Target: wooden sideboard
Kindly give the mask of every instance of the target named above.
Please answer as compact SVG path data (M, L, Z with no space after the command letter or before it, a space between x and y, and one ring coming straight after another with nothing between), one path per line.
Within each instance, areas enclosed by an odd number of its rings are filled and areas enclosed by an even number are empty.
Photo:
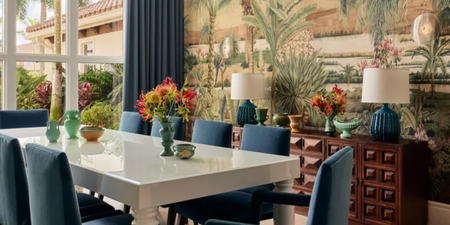
M318 170L324 160L346 146L351 146L354 150L353 171L351 193L349 204L349 224L387 225L391 224L408 225L426 225L428 220L428 203L427 199L428 189L428 168L430 160L430 154L427 146L427 142L410 140L399 140L395 143L376 142L370 136L354 135L352 139L341 139L338 133L334 136L328 136L322 131L304 130L300 133L291 133L291 148L290 157L300 157L300 173L294 184L294 192L300 194L311 194ZM239 150L243 127L233 127L232 147ZM296 212L306 216L308 209L304 207L296 207Z

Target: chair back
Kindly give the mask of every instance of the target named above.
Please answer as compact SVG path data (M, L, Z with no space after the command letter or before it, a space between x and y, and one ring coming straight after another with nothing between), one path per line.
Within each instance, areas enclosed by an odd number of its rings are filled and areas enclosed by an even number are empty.
M65 153L57 150L35 144L27 144L25 152L27 160L27 172L28 176L31 217L32 224L50 224L81 225L81 220L76 193L68 160Z
M184 125L182 117L175 117L175 120L173 127L175 128L174 140L178 140L182 141L184 138ZM155 120L152 125L151 134L151 136L156 137L161 137L159 131L162 127L162 126L158 120ZM169 119L172 120L174 117L170 116L169 115Z
M350 147L345 147L327 159L321 166L318 172L314 186L307 219L307 225L344 225L348 224L349 203L351 187L352 166L353 160L353 149Z
M241 149L244 150L264 153L280 155L289 156L290 152L290 144L291 130L287 129L275 127L271 127L251 125L246 124L244 127L241 144Z
M7 225L27 225L31 224L27 180L24 163L20 144L18 140L14 138L1 134L0 135L0 224Z
M140 113L134 112L124 111L121 118L119 130L122 131L132 133L141 134L145 134L145 127L146 123L139 114Z
M221 122L201 120L200 119L195 120L192 138L192 142L201 144L210 145L221 147L231 148L232 136L232 124Z
M48 109L38 109L34 110L0 110L0 129L26 128L29 127L46 127L48 120Z

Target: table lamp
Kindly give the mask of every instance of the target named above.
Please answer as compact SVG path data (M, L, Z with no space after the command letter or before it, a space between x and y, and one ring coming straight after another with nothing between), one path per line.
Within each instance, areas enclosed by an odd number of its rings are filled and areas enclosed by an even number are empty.
M263 74L243 73L233 73L231 81L231 99L242 99L246 101L238 107L237 116L237 121L238 125L243 126L246 124L258 124L255 118L256 112L255 113L256 106L251 103L249 99L261 99L265 98L265 87L264 76Z
M375 140L388 142L397 140L400 135L400 121L397 113L389 108L388 103L410 103L409 84L409 70L405 69L379 68L368 68L364 70L362 93L362 98L361 102L366 103L381 103L383 104L382 108L377 111L373 114L370 126L370 131L371 135Z

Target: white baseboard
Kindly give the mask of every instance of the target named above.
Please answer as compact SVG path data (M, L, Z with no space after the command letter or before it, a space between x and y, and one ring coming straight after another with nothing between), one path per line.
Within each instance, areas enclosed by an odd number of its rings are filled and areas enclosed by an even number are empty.
M433 201L428 201L428 225L449 225L450 223L450 204L445 204Z

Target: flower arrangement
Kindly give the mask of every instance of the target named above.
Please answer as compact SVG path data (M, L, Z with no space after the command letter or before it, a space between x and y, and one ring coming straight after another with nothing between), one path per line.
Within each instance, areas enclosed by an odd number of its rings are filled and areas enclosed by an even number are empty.
M139 115L141 115L144 121L148 121L153 122L155 119L162 123L167 122L173 122L169 118L180 114L184 120L188 121L188 116L191 109L195 109L189 102L197 95L191 88L187 88L187 78L183 86L179 91L176 84L172 82L172 78L167 78L163 83L159 85L151 91L146 93L142 92L135 106L139 111Z
M346 93L344 94L342 89L341 89L337 87L339 86L335 85L332 90L331 92L321 93L314 95L311 101L311 106L316 107L319 114L323 113L328 117L334 117L339 114L344 114L346 109L345 108L347 101L346 97L347 95Z

